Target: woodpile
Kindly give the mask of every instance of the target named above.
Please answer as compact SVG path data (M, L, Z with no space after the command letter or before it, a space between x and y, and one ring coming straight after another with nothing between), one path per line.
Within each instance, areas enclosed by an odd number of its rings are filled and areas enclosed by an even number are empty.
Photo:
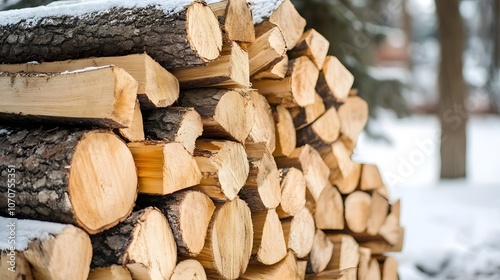
M245 0L173 1L111 1L105 4L71 2L13 12L0 12L0 83L0 167L2 179L15 172L15 184L0 181L0 192L14 195L0 196L1 223L17 222L17 232L25 244L2 248L0 279L378 279L397 279L397 261L385 253L401 251L404 231L400 224L400 202L392 202L376 165L355 162L351 158L359 136L368 120L368 105L352 89L354 77L336 57L326 55L330 43L314 29L305 30L306 23L289 0L255 0L249 5ZM15 257L15 273L8 268L12 253Z

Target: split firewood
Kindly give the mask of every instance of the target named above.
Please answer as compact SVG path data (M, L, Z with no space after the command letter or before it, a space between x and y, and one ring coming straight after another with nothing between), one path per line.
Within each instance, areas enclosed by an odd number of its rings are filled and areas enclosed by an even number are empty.
M317 92L322 96L326 103L327 107L332 107L334 102L344 102L346 101L354 81L354 77L336 57L332 56L327 56L325 60L321 71L320 72L316 87Z
M331 145L339 136L340 124L336 109L332 107L328 110L311 124L301 129L297 130L297 146L302 146L308 144L315 148L321 155L321 150L325 149L329 149Z
M308 190L310 191L315 201L317 201L325 186L329 185L329 176L330 172L328 168L317 151L309 145L304 145L304 146L297 148L287 157L281 157L275 158L277 164L279 168L292 167L298 168L303 171L306 181Z
M281 202L277 209L277 214L278 212L280 218L284 218L294 216L305 206L306 200L305 191L306 193L306 183L305 178L303 174L299 169L295 168L284 168L280 169L281 177Z
M358 138L367 122L368 118L368 105L364 100L356 96L348 97L344 104L338 108L338 114L340 121L340 126L341 138L344 143L349 150L353 151L356 145Z
M228 40L244 43L251 43L255 41L255 31L253 25L253 17L247 1L243 0L209 0L207 3L217 17L224 33Z
M371 257L371 251L369 248L359 247L359 262L357 274L359 280L371 280L371 278L367 278Z
M100 68L88 68L78 71L63 73L12 73L0 72L0 121L4 123L15 121L33 121L38 122L43 121L64 122L114 128L122 128L129 127L132 123L137 96L138 83L135 79L122 69L114 66L107 66ZM98 79L100 83L90 82Z
M307 21L299 14L290 0L273 0L270 4L268 0L254 0L251 8L254 16L254 20L256 36L259 36L263 33L276 26L282 31L286 43L287 49L292 49L300 39Z
M274 158L263 143L257 144L246 143L245 148L249 163L249 174L244 186L239 193L240 198L246 202L252 211L262 211L268 209L275 209L279 204L281 200L281 194L279 174Z
M341 195L335 186L328 185L324 189L315 203L315 212L314 214L316 225L319 229L330 230L340 230L344 229L344 203Z
M197 261L192 259L188 259L178 263L176 266L172 276L169 280L206 280L207 278L205 271L202 265Z
M33 277L30 265L23 253L24 252L19 251L9 252L7 248L2 248L2 251L0 253L0 279L5 280L33 280Z
M203 125L203 136L207 138L228 139L243 142L249 134L254 122L254 107L251 99L246 90L222 89L201 89L197 90L183 91L178 104L183 107L194 107L201 117Z
M194 151L194 156L197 163L202 174L200 185L195 187L195 189L202 191L212 198L218 200L233 200L244 185L249 173L249 164L247 160L247 155L243 146L235 142L229 141L201 140L196 140L196 147Z
M255 255L255 259L259 262L265 265L271 265L277 263L285 257L287 253L287 247L281 223L275 209L268 210L252 213L252 221L254 234L253 237L253 242L252 255Z
M16 206L15 217L74 224L93 234L112 227L127 217L132 209L137 194L137 175L133 158L128 148L119 137L108 131L72 129L48 129L44 128L30 129L8 129L3 129L0 139L0 168L7 179L7 173L15 175L16 170L23 171L21 176L15 176L16 183L13 189L8 188L7 180L0 181L0 192L6 194L13 190L19 194L16 198ZM3 194L0 198L0 211L8 214L8 196Z
M296 280L305 280L307 271L307 266L308 262L303 260L296 260L297 270L296 276Z
M403 246L404 240L404 228L400 227L398 229L398 242L395 244L391 244L382 238L380 239L360 242L360 246L370 248L372 252L372 254L383 254L389 252L401 252Z
M217 19L209 7L199 2L185 1L181 3L169 2L152 5L148 2L135 3L122 2L121 4L113 3L104 6L100 3L74 2L26 10L20 16L18 11L4 11L1 15L4 24L0 26L0 41L6 42L0 53L0 63L22 63L30 61L52 61L101 56L116 56L146 52L168 70L182 67L203 65L218 57L222 46L222 35ZM44 17L38 17L43 12ZM35 22L34 17L40 18Z
M136 106L135 104L134 112L131 125L130 126L126 128L122 128L118 129L118 133L127 141L131 142L144 141L145 139L143 119L139 101L136 101Z
M225 203L218 203L213 217L210 224L204 247L200 254L194 258L205 268L208 278L213 279L218 279L222 278L227 279L235 279L241 276L247 268L252 251L253 243L253 231L250 210L244 201L237 198L233 200Z
M67 279L84 280L88 277L90 264L92 257L92 248L89 236L82 230L71 225L45 222L33 220L13 220L6 218L0 217L0 224L5 227L5 231L14 231L15 243L7 242L7 235L5 235L6 240L0 245L1 257L2 262L0 276L4 279L36 279L47 280L51 279L60 280Z
M330 44L328 40L318 32L314 29L308 29L302 36L294 48L288 51L289 58L296 58L302 56L307 56L315 63L316 67L320 70L323 68L324 62L326 58Z
M276 131L272 109L271 108L265 97L260 94L254 90L248 91L254 105L254 122L245 143L265 143L267 148L269 152L273 153L276 147Z
M389 214L379 229L378 233L390 244L395 245L399 243L401 238L400 231L400 200L391 205Z
M312 249L313 243L314 242L315 228L314 219L308 209L304 207L292 218L289 218L282 220L282 226L287 248L292 250L297 258L303 258L307 256Z
M155 140L162 140L181 143L186 150L191 154L193 153L196 139L203 133L203 126L200 115L193 108L181 107L169 107L151 111L145 118L144 125L145 134L148 139Z
M252 83L252 87L258 89L260 94L264 95L270 104L277 105L282 104L288 107L294 107L299 106L303 107L314 103L315 87L318 77L319 71L311 60L304 56L298 58L289 60L287 72L285 78L280 80L267 79L255 80Z
M128 218L116 226L108 230L91 237L93 250L92 268L106 267L112 265L121 265L127 267L131 274L133 279L170 279L175 267L177 258L176 245L171 229L164 215L157 209L153 207L147 208L133 212Z
M352 236L344 234L327 234L334 244L334 251L331 259L326 269L327 270L343 270L353 268L357 269L359 261L359 246L356 242Z
M315 94L314 104L307 105L304 107L297 107L289 108L296 130L303 128L312 123L325 113L326 109L322 99L318 94Z
M357 269L355 268L347 268L349 269L339 270L329 270L316 274L310 274L306 276L306 280L357 280Z
M282 59L269 69L261 72L256 73L252 78L252 83L254 80L265 79L274 79L276 80L283 79L286 75L288 68L288 64L289 60L288 56L284 55Z
M198 167L197 162L189 152L185 150L182 144L174 142L158 141L145 141L129 143L128 147L132 153L137 170L138 182L138 191L141 193L162 195L171 193L199 184L201 180L202 175Z
M292 118L289 111L282 105L278 105L274 111L275 124L276 140L276 148L273 154L273 156L277 157L282 156L289 156L293 152L296 147L296 132L294 127Z
M379 193L380 192L373 191L371 195L371 205L370 214L368 218L366 232L370 235L376 235L380 230L386 220L389 210L389 204L388 200ZM397 217L398 220L397 226L399 226L399 217ZM396 217L390 218L391 220L396 218ZM388 222L390 225L391 221Z
M361 190L368 191L378 189L384 186L384 184L381 175L377 166L373 164L362 164L361 170L361 174L359 188Z
M102 67L108 65L112 65L122 68L134 78L138 83L137 96L141 104L141 109L150 109L170 106L179 98L179 83L175 76L170 73L145 53L140 54L136 54L124 56L90 58L74 60L60 61L37 63L13 64L0 64L0 72L21 72L32 73L36 72L43 73L58 73L66 71L75 71L90 67Z
M236 42L228 41L224 43L224 44L219 57L206 65L202 65L195 67L189 67L176 69L172 72L179 81L180 87L184 89L206 87L243 88L247 88L250 86L249 77L249 60L247 51L243 50Z
M332 171L330 174L330 182L336 186L342 194L348 194L355 190L358 185L361 171L361 164L354 162L352 162L352 171L345 177L340 174L339 170Z
M329 263L332 257L334 249L334 244L322 230L318 229L315 234L313 246L309 257L308 268L308 273L316 274L321 272L325 270Z
M254 76L256 74L261 72L270 70L286 56L286 44L283 37L282 33L278 27L274 27L267 31L257 38L255 42L249 45L248 50L250 72L250 76Z
M368 269L365 279L368 280L381 280L381 275L380 266L376 258L371 258Z
M201 251L204 245L206 235L209 223L213 214L215 207L209 197L202 193L196 191L186 190L163 196L158 196L140 195L137 200L137 207L142 208L150 206L155 206L164 214L168 221L172 230L177 246L177 250L180 255L189 257L198 255Z
M111 265L111 266L100 268L92 269L89 274L87 280L132 280L132 277L130 272L126 267L118 265Z
M255 264L250 265L245 272L239 279L246 280L257 280L280 279L295 279L297 272L297 266L293 252L289 251L283 259L279 262L273 265Z
M347 196L344 201L345 211L345 216L346 224L349 230L355 233L361 233L366 231L368 220L370 216L371 204L372 203L371 196L367 193L360 191L355 191Z
M379 260L381 275L381 280L397 280L399 279L398 274L398 262L392 257L388 256L384 256Z

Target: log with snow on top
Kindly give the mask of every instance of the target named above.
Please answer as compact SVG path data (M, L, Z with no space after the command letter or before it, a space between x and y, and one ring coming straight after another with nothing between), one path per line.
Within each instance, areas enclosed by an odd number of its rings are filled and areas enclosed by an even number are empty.
M0 72L0 122L39 122L46 121L61 123L79 124L115 128L125 128L131 126L133 119L137 96L138 82L129 74L121 68L109 65L101 67L93 67L58 73L16 73Z
M47 280L51 279L58 280L68 279L83 280L87 279L92 256L92 248L89 236L82 230L71 225L31 220L12 219L0 217L0 224L3 228L0 231L1 268L0 273L1 278L6 280L23 279L38 279Z
M30 62L22 64L0 64L0 72L53 73L78 71L78 70L91 67L102 67L108 65L112 65L122 68L134 78L139 83L137 91L137 95L143 109L148 109L166 107L171 105L179 98L179 83L175 76L170 73L144 52L139 54L135 54L123 56L105 57L97 57L82 59L49 62L37 63Z
M91 268L108 267L112 265L121 265L127 267L132 276L132 279L159 280L168 280L173 273L177 261L176 244L171 229L164 215L157 208L150 207L133 212L126 220L116 226L108 230L91 237L93 252Z
M110 131L54 128L45 127L43 128L29 128L3 129L0 138L0 168L6 179L8 170L15 175L16 183L12 189L17 193L15 217L74 224L84 229L90 234L94 234L114 226L128 216L132 209L137 193L137 175L132 154L122 140ZM0 200L0 211L5 214L9 206L7 196L1 195ZM8 194L7 180L1 180L0 185L0 192Z
M202 3L190 0L174 1L158 1L154 0L138 1L127 1L113 0L104 2L100 1L86 2L64 2L53 5L25 9L0 12L0 41L6 42L0 50L0 63L20 63L32 61L52 61L100 56L116 56L146 52L168 70L184 67L204 65L218 57L222 46L222 35L217 18L209 7Z

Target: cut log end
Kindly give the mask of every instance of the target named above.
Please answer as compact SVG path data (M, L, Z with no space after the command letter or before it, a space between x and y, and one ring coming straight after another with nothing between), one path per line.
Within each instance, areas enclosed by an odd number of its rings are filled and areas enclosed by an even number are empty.
M308 267L309 265L309 271L315 274L319 273L325 270L329 263L333 254L334 246L333 242L327 237L324 232L318 229L315 234L313 246L310 255L309 262Z
M273 153L276 147L276 132L275 127L274 120L271 108L265 97L260 94L256 91L250 91L249 95L252 99L255 109L254 118L254 122L247 139L246 142L255 143L260 143L265 142L268 150Z
M341 194L339 192L336 187L330 186L324 187L324 189L319 198L316 202L315 221L318 228L328 230L339 230L344 229L344 205Z
M135 107L131 125L127 128L123 128L119 130L120 135L128 141L133 142L141 141L145 140L145 137L143 123L142 113L141 113L139 101L136 101L136 105Z
M283 221L282 225L283 227L285 238L287 242L287 247L292 250L293 250L297 258L303 258L307 256L310 252L313 245L315 232L315 228L314 219L308 209L304 207L290 220Z
M258 264L254 264L248 267L247 271L242 275L240 279L245 280L257 280L280 279L295 279L298 272L297 270L297 266L293 252L289 251L286 256L279 262L271 266L267 265Z
M287 248L280 220L275 210L262 211L252 214L252 219L254 234L253 254L256 254L256 259L261 263L267 265L271 265L276 263L285 257L287 252Z
M188 259L178 263L176 267L170 280L206 280L207 278L205 271L201 264L197 261L192 259Z
M319 70L309 58L305 57L300 57L289 61L289 67L288 71L292 79L292 94L297 104L302 107L309 105L314 103L315 94L316 94L315 88L318 78L319 74Z
M170 108L158 109L150 112L144 122L145 133L148 139L155 140L163 140L181 143L188 152L192 154L195 147L195 141L203 133L203 126L200 115L193 108L185 107L168 107Z
M137 175L132 156L124 143L113 134L100 132L92 132L87 134L77 146L71 162L71 169L68 190L75 217L79 225L90 233L96 233L115 225L126 217L130 212L137 193Z
M222 34L219 27L219 22L209 7L201 3L194 3L187 9L187 31L188 39L190 42L191 48L197 52L200 57L206 61L210 61L216 59L219 55L222 48Z
M202 174L202 178L200 184L206 186L219 186L225 197L231 200L235 198L247 179L249 172L249 165L246 152L243 146L239 143L228 141L197 140L194 155Z
M357 191L348 195L345 201L345 216L347 227L352 231L356 233L361 233L366 231L368 220L370 216L371 206L371 197L368 193Z
M285 169L281 169L282 174L281 187L281 203L278 209L279 211L280 217L286 217L295 215L305 206L306 202L306 183L305 178L303 174L299 169L293 168L287 168Z
M253 243L253 230L250 210L244 201L237 198L236 199L218 206L211 223L205 244L205 246L200 255L195 257L203 266L209 275L216 275L216 277L223 277L226 279L236 279L245 271L248 265L252 251Z

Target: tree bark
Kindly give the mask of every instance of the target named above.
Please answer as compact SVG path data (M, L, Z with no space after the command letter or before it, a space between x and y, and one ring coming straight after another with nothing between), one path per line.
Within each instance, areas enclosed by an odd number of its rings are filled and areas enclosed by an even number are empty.
M8 129L0 138L0 168L2 177L7 178L8 174L15 175L16 185L8 189L7 180L0 181L0 192L6 194L12 188L16 193L16 201L15 217L74 224L92 234L102 231L115 225L126 218L132 209L137 194L137 174L131 153L123 142L115 135L106 131L56 128L52 129L40 128L34 129ZM0 200L0 211L7 214L8 202L7 195L1 195Z
M215 207L210 198L201 192L187 190L174 193L170 195L162 196L139 195L136 203L138 208L145 208L149 206L155 206L165 215L171 227L177 246L178 253L183 256L195 256L199 254L203 248L209 223L213 214Z
M174 13L166 7L141 5L133 6L127 5L111 7L103 10L100 6L90 7L88 3L64 4L51 7L40 7L35 9L23 19L18 19L16 12L4 12L2 16L6 18L6 24L0 27L0 42L5 42L0 49L0 63L20 63L32 61L52 61L100 56L116 56L146 52L168 70L182 67L204 65L208 62L218 57L222 46L222 36L217 19L211 9L198 1L190 5L186 5ZM73 15L58 15L62 11L83 9L82 5L86 5L85 10L90 12ZM33 20L28 17L35 17L41 12L46 12L47 16L37 20Z
M200 115L193 108L185 107L168 107L170 108L159 109L151 111L146 116L144 122L144 127L146 138L153 140L163 140L181 143L187 151L191 154L193 153L195 146L195 142L198 137L202 135L203 130L203 126Z
M439 75L439 117L441 125L441 146L440 150L441 160L441 178L461 178L466 176L466 133L467 115L465 106L466 86L462 72L463 68L464 34L464 28L459 9L460 0L435 0L439 24L439 35L441 46L441 61Z
M169 280L174 270L177 258L176 245L172 232L166 219L160 211L152 206L147 208L133 212L128 218L116 226L106 231L91 237L93 249L92 268L104 267L116 264L125 266L130 270L133 279L148 279L153 280L160 279Z

